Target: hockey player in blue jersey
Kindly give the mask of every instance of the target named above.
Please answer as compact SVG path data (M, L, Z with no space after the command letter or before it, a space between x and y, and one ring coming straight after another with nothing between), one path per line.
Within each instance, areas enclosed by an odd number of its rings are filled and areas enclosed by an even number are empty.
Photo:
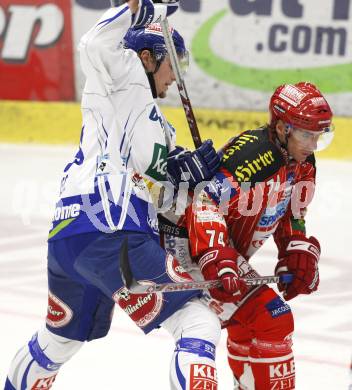
M184 153L174 146L174 134L153 98L164 97L169 86L175 79L159 26L151 23L170 15L177 10L178 1L129 0L125 5L107 10L100 20L82 37L79 49L82 68L86 77L81 106L83 123L79 149L75 157L65 168L48 242L48 271L49 299L46 323L17 354L12 361L4 390L50 389L60 368L88 341L103 337L109 332L114 304L118 304L146 334L161 325L174 337L176 344L170 367L170 389L194 389L194 383L201 381L203 388L216 389L215 347L220 337L220 326L217 317L198 300L197 292L167 293L137 295L129 293L122 281L119 269L119 258L122 246L127 244L127 251L133 273L137 279L154 281L158 283L189 280L190 276L182 270L175 259L160 247L156 211L153 197L166 182L168 174L176 187L182 171L189 173L191 186L214 175L219 159L209 141L193 152ZM181 36L174 29L172 34L181 62L186 59L186 50Z

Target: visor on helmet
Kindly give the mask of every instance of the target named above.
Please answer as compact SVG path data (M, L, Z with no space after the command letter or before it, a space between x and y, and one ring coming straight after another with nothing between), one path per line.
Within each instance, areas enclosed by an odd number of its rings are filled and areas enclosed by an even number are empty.
M286 124L286 128L288 131L300 144L308 149L311 149L315 151L321 151L325 149L329 146L332 141L334 137L334 126L332 125L328 127L323 128L318 131L307 130L295 127L290 124Z

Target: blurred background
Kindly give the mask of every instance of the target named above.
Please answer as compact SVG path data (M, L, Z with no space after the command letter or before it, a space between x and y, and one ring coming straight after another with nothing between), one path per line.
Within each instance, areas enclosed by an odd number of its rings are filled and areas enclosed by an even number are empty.
M316 83L328 99L336 116L335 122L337 129L335 141L331 148L321 155L325 157L351 158L352 154L349 134L352 99L352 75L351 52L352 43L351 8L350 0L181 0L180 11L175 14L170 21L183 36L190 51L190 67L186 79L191 100L196 112L203 139L210 136L219 146L235 133L266 123L268 99L275 88L282 83L306 80ZM109 5L109 0L0 0L0 141L7 142L54 143L58 144L78 142L81 125L81 119L78 104L85 79L80 69L77 47L80 37L90 28ZM165 114L177 129L180 144L192 145L180 104L177 87L171 89L167 99L163 102Z
M297 299L293 304L296 316L297 389L302 390L348 389L352 339L352 259L350 246L352 235L350 223L352 216L351 198L352 148L352 0L181 0L179 10L169 21L183 35L190 53L190 66L185 81L196 116L202 139L212 138L217 148L239 132L265 124L268 120L267 108L269 98L275 88L282 83L308 81L315 83L326 96L335 114L335 138L328 149L318 154L318 188L308 219L309 234L319 236L323 249L321 263L322 277L321 290L312 296ZM42 324L46 309L45 255L46 237L59 185L61 170L74 154L81 130L80 97L84 82L76 49L80 38L109 6L109 0L0 0L0 284L0 387L5 378L9 361L18 348ZM112 390L116 382L130 389L144 388L167 389L167 360L173 343L161 332L145 339L120 311L108 343L103 340L88 347L58 376L56 390L101 388ZM177 130L177 141L180 145L193 146L175 85L161 105L164 114ZM219 353L220 390L231 389L231 377L226 364L225 337ZM276 253L271 242L256 261L263 272L272 273ZM154 360L158 362L158 385L150 380L155 371ZM95 367L97 373L86 374L86 368ZM139 347L136 358L136 340Z

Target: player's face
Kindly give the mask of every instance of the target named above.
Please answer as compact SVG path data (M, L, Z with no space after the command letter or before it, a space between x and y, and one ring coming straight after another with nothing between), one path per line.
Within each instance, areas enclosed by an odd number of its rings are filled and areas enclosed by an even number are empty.
M161 63L159 68L155 74L154 75L155 84L157 93L158 98L165 98L166 96L167 91L169 87L175 80L175 75L172 68L171 62L169 56L166 56L164 60Z
M308 156L318 149L318 143L319 139L323 132L315 132L297 128L292 128L290 131L290 135L288 139L288 150L290 155L297 161L302 162L306 160Z
M298 162L303 162L313 153L317 150L318 146L318 142L323 132L310 131L290 126L281 121L280 120L277 126L277 130L278 136L281 142L285 143L287 138L287 149L289 154L292 158Z

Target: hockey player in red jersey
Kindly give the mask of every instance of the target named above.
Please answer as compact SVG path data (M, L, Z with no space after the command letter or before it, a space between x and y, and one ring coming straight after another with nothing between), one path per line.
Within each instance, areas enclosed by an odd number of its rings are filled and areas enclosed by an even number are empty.
M215 349L220 337L220 323L215 314L198 299L199 291L150 294L132 294L126 287L119 268L120 253L124 253L133 263L132 269L138 280L162 282L189 280L189 276L180 271L176 260L160 247L156 209L152 190L154 185L161 191L166 184L178 185L178 180L185 171L191 176L190 186L214 175L220 159L209 140L192 152L174 148L174 129L167 122L160 110L156 97L164 98L175 77L159 23L178 10L179 0L130 0L122 5L108 9L81 39L79 46L80 60L86 81L82 96L82 127L79 147L77 153L64 169L48 242L48 301L46 322L16 354L11 362L4 390L50 390L61 367L89 341L105 337L109 331L115 304L125 311L136 325L146 334L162 326L176 341L170 364L170 388L174 390L192 390L201 383L204 388L217 389ZM187 51L182 36L172 28L170 33L180 60L187 65ZM82 387L78 375L67 390ZM155 375L152 379L155 387L158 379Z
M185 253L186 244L172 242L172 235L167 234L164 239L166 249L173 251L184 267L190 270L194 265L187 263L187 258L193 259L205 280L221 279L223 287L211 290L203 299L216 311L228 333L228 359L239 389L251 389L262 390L295 388L295 372L291 338L294 330L294 321L289 305L272 289L267 286L249 288L235 278L259 276L247 262L269 237L273 236L278 249L278 261L275 268L275 274L290 273L294 275L293 283L277 285L287 302L300 294L310 294L318 288L319 281L318 264L320 253L320 244L316 238L306 234L304 217L307 207L313 196L315 181L315 165L314 152L327 146L332 138L332 111L320 91L311 83L301 82L294 85L283 85L277 88L271 98L269 107L271 119L268 125L253 131L247 131L232 139L223 149L222 164L214 178L202 189L194 191L193 204L187 207L185 215L181 220L184 225L183 238L188 234L189 257Z

